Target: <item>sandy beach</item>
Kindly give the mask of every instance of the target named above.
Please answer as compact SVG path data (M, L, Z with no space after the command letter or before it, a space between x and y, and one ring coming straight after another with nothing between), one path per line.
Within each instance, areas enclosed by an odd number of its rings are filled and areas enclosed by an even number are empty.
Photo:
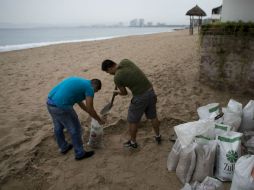
M169 135L173 133L173 127L180 123L196 120L198 118L196 110L199 106L214 102L219 102L221 106L225 106L231 97L244 105L252 98L247 95L219 91L199 83L199 68L200 58L199 39L198 35L190 36L187 29L181 31L148 35L124 37L107 40L55 45L45 47L0 53L0 168L0 189L39 190L58 190L62 189L69 190L100 189L107 190L143 189L178 190L183 186L177 178L174 172L168 172L166 166L167 157L173 143L169 141ZM136 152L131 152L122 148L122 143L128 138L126 118L129 102L131 98L130 92L127 97L116 97L114 106L108 115L104 131L104 149L95 150L95 156L86 160L75 161L72 151L63 156L59 153L54 138L51 120L45 106L46 97L50 89L64 78L70 76L81 76L89 79L96 78L101 79L103 84L102 89L95 97L95 108L99 112L104 105L110 101L114 87L112 76L101 71L101 62L105 59L111 59L118 62L127 57L137 64L145 73L153 85L158 97L157 109L159 118L162 122L161 127L163 142L160 146L154 143L152 127L144 118L140 127L137 139L140 147ZM90 119L87 113L83 112L79 107L75 107L80 119L83 129L84 143L88 142ZM230 184L225 184L225 189L229 189Z

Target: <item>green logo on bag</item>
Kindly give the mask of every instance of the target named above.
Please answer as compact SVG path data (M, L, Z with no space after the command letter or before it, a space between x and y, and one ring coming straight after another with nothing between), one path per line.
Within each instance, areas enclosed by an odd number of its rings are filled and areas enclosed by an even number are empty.
M231 163L235 163L237 161L238 157L238 156L237 152L236 152L232 150L228 151L228 153L226 154L227 160Z

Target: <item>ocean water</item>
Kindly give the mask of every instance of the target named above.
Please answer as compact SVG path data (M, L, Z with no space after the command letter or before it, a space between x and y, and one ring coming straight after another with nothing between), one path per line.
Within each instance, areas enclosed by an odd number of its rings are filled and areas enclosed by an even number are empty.
M179 29L181 27L119 27L65 27L61 28L46 28L12 29L0 29L0 52L10 51L15 50L31 48L45 46L53 44L68 43L74 42L89 41L107 39L126 36L136 35L140 35L156 33L167 32L171 32L175 29Z

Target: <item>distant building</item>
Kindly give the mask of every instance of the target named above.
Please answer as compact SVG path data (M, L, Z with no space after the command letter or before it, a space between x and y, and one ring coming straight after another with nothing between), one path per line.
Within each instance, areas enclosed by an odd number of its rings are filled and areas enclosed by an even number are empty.
M222 22L231 21L236 21L250 22L248 21L254 22L254 10L253 12L254 6L254 0L243 0L245 1L239 0L223 0L223 6L222 10L221 19Z
M153 27L153 23L151 22L147 22L147 26L151 27L152 25Z
M211 16L212 17L208 17L204 19L203 18L202 24L207 24L212 23L218 21L222 20L221 19L222 5L218 7L212 9Z
M221 19L222 5L218 7L212 9L212 13L211 18L212 22L218 21L222 20Z
M145 25L145 20L141 18L140 20L139 18L139 27L144 27Z
M129 26L132 27L144 27L145 25L145 20L142 18L138 19L135 19L131 20Z
M158 22L156 25L156 26L160 27L167 26L165 25L167 24Z
M131 19L129 26L133 27L137 27L138 25L138 19L133 19L132 21Z

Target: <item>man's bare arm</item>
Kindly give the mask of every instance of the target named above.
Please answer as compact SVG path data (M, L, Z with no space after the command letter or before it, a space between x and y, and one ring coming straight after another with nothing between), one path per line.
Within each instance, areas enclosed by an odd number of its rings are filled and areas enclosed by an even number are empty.
M88 113L87 110L86 106L83 102L79 102L78 104L82 110L83 110Z
M90 113L88 114L100 123L98 124L104 124L105 122L99 117L94 108L93 103L93 97L86 97L86 109L87 113Z

